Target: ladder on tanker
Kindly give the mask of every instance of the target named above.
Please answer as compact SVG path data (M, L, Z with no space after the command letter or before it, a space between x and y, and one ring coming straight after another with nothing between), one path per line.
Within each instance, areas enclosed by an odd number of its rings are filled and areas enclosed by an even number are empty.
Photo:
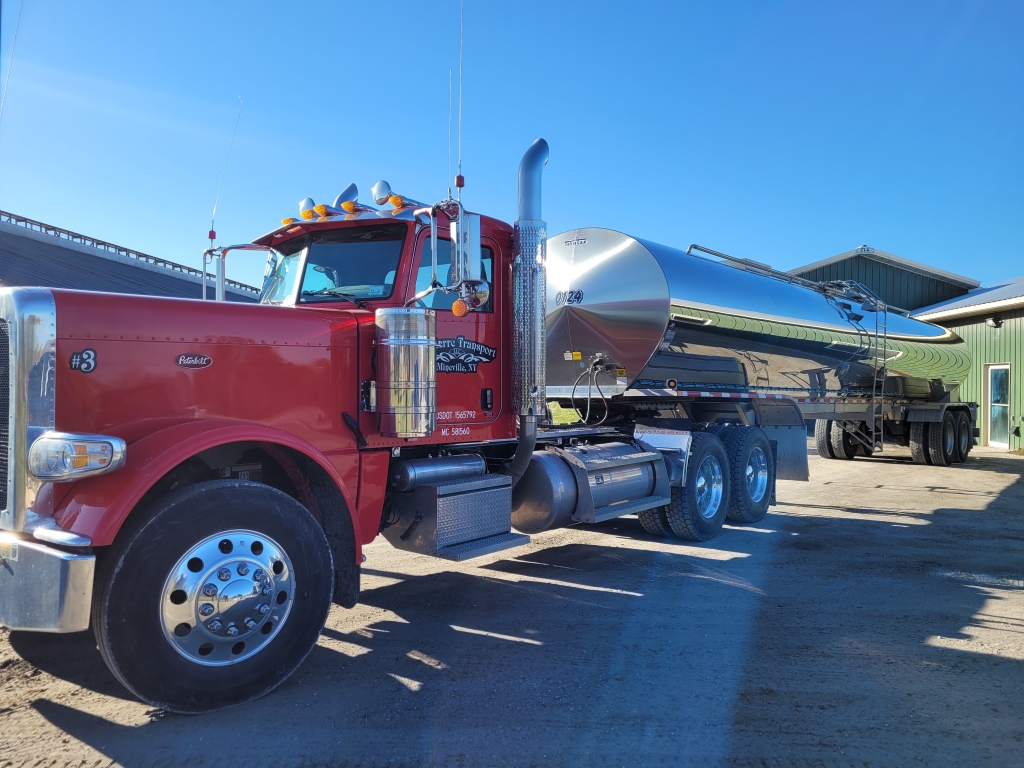
M862 309L873 312L875 321L873 332L862 324L863 316L853 311L852 305L845 302L838 302L839 306L846 310L847 317L857 330L861 340L861 347L872 364L871 396L862 431L858 422L842 420L838 422L851 437L871 453L884 451L884 415L888 354L888 318L890 309L887 303L865 286L854 281L833 281L821 285L826 295L836 299L840 298L859 303Z

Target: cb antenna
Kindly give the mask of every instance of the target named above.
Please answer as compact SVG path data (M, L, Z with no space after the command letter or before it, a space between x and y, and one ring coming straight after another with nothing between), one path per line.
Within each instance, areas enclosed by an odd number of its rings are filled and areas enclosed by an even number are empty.
M450 67L449 72L449 93L448 126L448 143L447 147L448 151L447 177L448 185L448 199L451 199L451 138L452 116L452 70Z
M464 0L460 0L460 29L459 52L460 86L460 92L458 110L458 171L455 181L459 201L461 201L461 190L464 186L465 182L462 172L461 155L462 119L463 87L463 26Z
M216 237L215 224L215 219L220 196L227 168L241 115L243 103L239 94L239 109L224 165L213 208L211 219L211 227L208 236L210 240L210 247L213 248Z

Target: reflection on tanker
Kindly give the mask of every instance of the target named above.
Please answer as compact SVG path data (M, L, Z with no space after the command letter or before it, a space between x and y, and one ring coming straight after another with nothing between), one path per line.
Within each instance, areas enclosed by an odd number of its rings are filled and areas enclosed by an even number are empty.
M777 392L799 396L871 396L878 371L885 366L884 394L912 399L938 400L952 395L971 367L967 346L949 330L891 312L877 312L874 303L817 290L775 277L634 238L610 230L591 228L556 235L548 241L548 395L566 395L593 361L600 360L619 370L617 388L613 371L597 376L604 392L620 392L625 388L665 388L673 380L677 389Z

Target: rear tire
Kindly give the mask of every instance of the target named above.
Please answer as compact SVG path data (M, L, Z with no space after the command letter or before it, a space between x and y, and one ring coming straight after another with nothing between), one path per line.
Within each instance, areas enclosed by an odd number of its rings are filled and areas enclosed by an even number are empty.
M859 453L859 443L853 439L851 435L846 431L838 421L833 421L831 427L830 442L834 456L838 459L851 460Z
M941 422L931 424L928 437L928 454L932 464L938 466L948 466L958 459L957 444L956 413L946 410Z
M973 445L973 427L969 414L962 411L957 416L957 450L959 462L965 462Z
M667 521L673 533L680 538L696 541L707 541L718 535L725 520L729 502L730 476L727 456L723 444L716 436L705 433L693 433L691 451L688 463L684 488L672 487L672 501L665 509Z
M728 506L726 515L729 520L742 523L755 523L761 521L768 512L775 475L775 469L770 444L763 430L758 427L736 427L726 436L725 447L728 458L731 481Z
M820 457L828 459L834 459L835 455L832 448L830 436L832 425L832 420L818 419L815 422L815 443L817 451Z
M644 531L652 536L667 537L672 533L667 519L665 506L652 509L644 510L636 514Z
M141 513L145 519L132 532L115 542L104 559L94 594L94 632L101 655L114 676L133 694L149 704L175 713L201 713L256 699L279 685L301 664L315 644L331 607L334 574L330 546L320 526L301 504L278 490L254 483L227 480L194 484L165 496Z
M913 462L919 464L932 464L928 454L928 442L929 424L926 422L911 422L909 442Z

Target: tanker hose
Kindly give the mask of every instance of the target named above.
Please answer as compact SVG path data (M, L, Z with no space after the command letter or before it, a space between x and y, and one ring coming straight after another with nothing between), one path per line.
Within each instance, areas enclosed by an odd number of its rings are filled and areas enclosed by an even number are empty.
M510 464L510 469L512 480L513 489L525 473L528 467L535 448L537 435L537 415L520 416L519 442Z

